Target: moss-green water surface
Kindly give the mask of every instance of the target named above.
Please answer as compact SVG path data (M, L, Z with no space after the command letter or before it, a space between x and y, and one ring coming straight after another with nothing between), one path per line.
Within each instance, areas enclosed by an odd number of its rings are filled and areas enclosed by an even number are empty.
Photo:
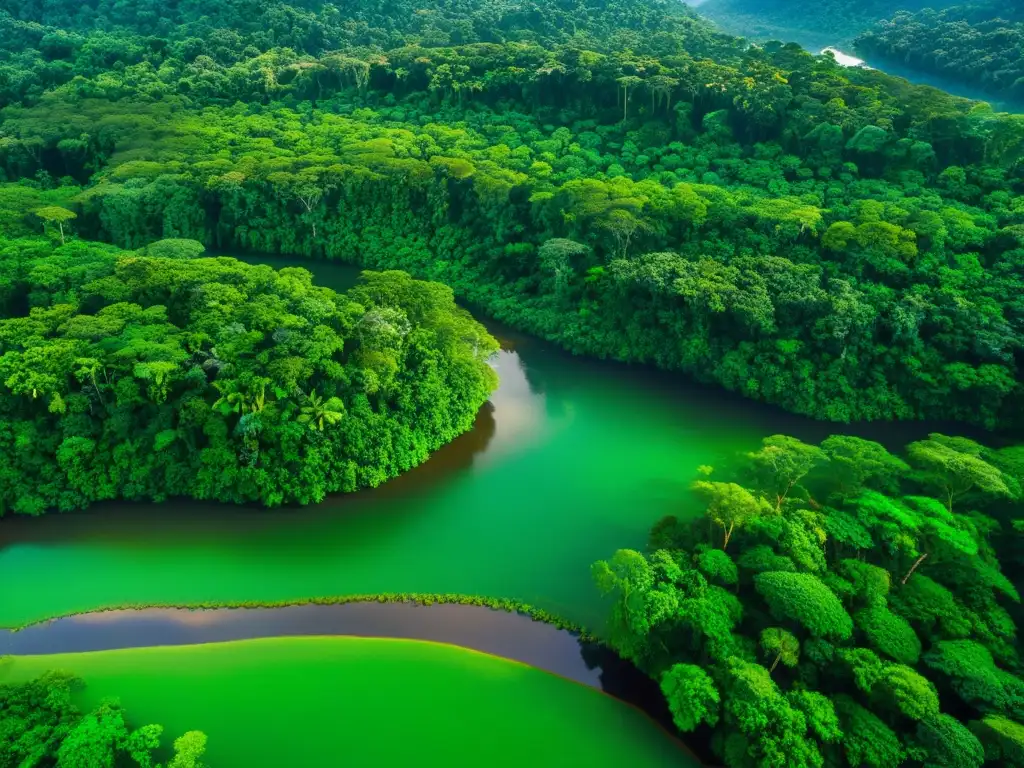
M108 504L80 513L0 521L0 626L15 626L54 615L126 604L288 600L314 596L400 592L473 594L523 600L588 626L599 626L605 610L589 578L589 564L623 546L643 547L650 524L666 514L689 514L695 509L686 492L696 466L753 446L764 436L778 431L816 440L837 429L652 372L577 358L495 327L505 346L496 361L502 385L479 416L475 428L413 471L371 492L334 497L306 509L243 509L178 500L159 505ZM319 281L339 287L353 279L353 270L323 262L310 262Z
M307 637L15 658L0 667L0 682L28 679L52 667L71 670L86 680L83 705L90 706L106 696L119 696L135 724L162 722L170 738L190 729L202 729L210 738L206 762L220 768L271 768L315 766L633 766L696 766L676 742L638 711L600 692L521 664L451 646L407 640Z

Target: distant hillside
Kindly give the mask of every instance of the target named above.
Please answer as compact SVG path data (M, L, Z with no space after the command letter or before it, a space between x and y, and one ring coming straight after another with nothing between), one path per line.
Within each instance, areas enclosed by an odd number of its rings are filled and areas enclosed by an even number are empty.
M857 38L855 43L857 50L873 59L894 61L918 71L939 76L980 89L992 95L1016 99L1024 98L1024 9L999 0L990 0L953 6L941 11L927 9L914 14L901 12L876 24Z
M715 22L726 31L754 39L777 39L789 42L797 42L808 48L819 48L851 42L855 37L876 22L890 17L897 11L918 11L927 7L943 7L952 5L955 0L819 0L813 3L806 0L704 0L690 3L701 14Z

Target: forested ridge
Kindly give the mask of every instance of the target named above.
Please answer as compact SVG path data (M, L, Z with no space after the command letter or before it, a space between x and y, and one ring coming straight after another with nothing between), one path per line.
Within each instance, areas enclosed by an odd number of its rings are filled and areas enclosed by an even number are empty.
M446 0L425 4L411 1L347 0L328 4L318 0L240 0L154 3L146 2L21 3L16 0L2 0L0 10L0 105L36 98L48 89L77 77L95 77L130 70L133 82L144 72L182 81L211 68L242 69L259 79L280 66L289 67L288 52L327 58L322 64L332 70L367 62L368 56L409 46L436 47L452 45L523 43L549 47L575 39L597 49L625 49L647 45L646 38L669 39L683 32L689 45L705 50L717 42L723 52L731 47L730 40L700 23L675 0L611 3L600 0L559 0L524 4L505 0ZM188 91L189 85L181 81L177 90ZM231 101L244 95L231 94Z
M6 390L0 401L0 510L26 514L73 509L103 499L163 499L174 496L269 504L320 502L327 493L374 486L424 461L432 451L469 429L498 379L486 360L498 347L494 339L455 302L448 287L415 281L402 272L364 273L362 282L343 295L314 285L308 270L247 265L230 258L199 258L204 247L192 241L160 241L134 253L78 240L62 245L39 239L0 240L0 379Z
M980 88L993 95L1018 99L1024 96L1024 8L996 0L964 3L941 9L928 8L916 13L898 13L874 25L855 40L858 51L882 61L891 60L924 72L932 73Z
M461 296L503 319L580 352L671 367L798 412L836 420L946 416L992 426L1013 422L1021 414L1017 363L1021 342L1018 162L1024 143L1024 120L872 72L847 70L791 47L748 48L713 32L683 7L657 2L540 4L524 20L503 4L483 2L409 12L360 5L339 18L327 6L231 5L201 16L202 5L180 6L182 27L146 39L151 54L110 53L96 74L89 36L139 41L113 7L85 5L79 14L19 5L19 25L68 24L74 44L36 49L72 79L47 91L7 92L0 143L0 169L22 185L2 192L8 231L29 232L32 207L51 197L78 212L77 232L131 248L166 237L195 238L215 247L337 258L445 281ZM263 20L221 36L215 24L235 13ZM316 10L324 28L307 40L295 31ZM207 46L188 48L190 23L210 36Z
M677 726L729 768L811 768L924 766L937 768L1024 767L1024 672L1014 616L1019 618L1024 520L1020 519L1024 456L1020 447L990 450L968 439L933 434L896 456L877 443L835 435L814 446L780 434L720 467L700 466L691 490L706 503L706 516L684 521L668 516L653 527L647 553L624 549L592 567L597 586L613 600L609 632L613 646L659 682Z

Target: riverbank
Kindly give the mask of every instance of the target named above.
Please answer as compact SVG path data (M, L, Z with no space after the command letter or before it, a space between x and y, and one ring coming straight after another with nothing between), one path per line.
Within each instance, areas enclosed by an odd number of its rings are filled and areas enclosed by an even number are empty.
M271 768L333 764L366 765L565 765L566 756L590 766L697 766L684 747L636 709L592 689L520 663L449 645L399 639L339 637L295 637L89 653L13 657L0 668L0 682L26 679L58 666L85 678L84 704L88 706L115 694L139 722L160 722L173 732L199 728L209 735L207 761L222 768Z
M697 12L721 30L759 43L774 40L795 43L810 52L820 55L830 51L841 66L862 66L888 75L906 80L912 84L933 87L953 95L972 100L987 102L997 111L1010 112L1024 112L1024 102L1000 97L952 79L908 67L899 61L858 50L854 41L865 29L851 29L847 37L837 38L833 33L820 33L768 22L753 15L738 17L722 17L703 8L704 2L690 2Z
M683 739L675 727L659 685L588 632L555 617L516 603L469 596L421 595L415 600L383 595L345 601L320 601L284 606L126 608L61 617L14 630L0 631L0 657L49 657L154 647L189 646L286 637L349 637L401 639L446 644L525 664L602 692L641 711L675 739Z
M52 625L57 622L82 616L98 617L115 613L125 615L147 611L172 611L191 616L199 614L240 609L279 609L306 606L340 606L369 603L426 607L437 605L469 606L516 614L576 635L582 642L597 642L597 636L575 623L520 601L471 595L412 593L382 593L378 594L308 597L275 601L250 600L246 601L205 601L189 603L174 603L120 604L40 618L18 626L0 627L0 631L6 629L9 634L23 633L28 629ZM25 653L23 650L4 650L4 645L0 642L0 651L7 653ZM133 647L129 645L118 645L111 648Z
M1024 112L1024 102L994 95L951 79L907 67L899 62L891 59L867 54L851 46L857 55L846 53L834 47L827 47L820 51L821 54L831 53L839 65L848 67L854 66L877 70L887 75L904 79L911 83L935 88L960 97L988 103L998 112ZM862 54L867 58L857 58Z

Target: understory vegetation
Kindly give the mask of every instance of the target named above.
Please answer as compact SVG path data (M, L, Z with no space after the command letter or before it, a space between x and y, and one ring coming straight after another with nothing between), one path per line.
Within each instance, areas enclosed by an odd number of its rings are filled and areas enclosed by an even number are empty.
M216 248L332 258L439 280L488 313L577 352L676 369L793 411L837 421L942 417L1002 428L1020 423L1024 400L1018 374L1024 317L1021 286L1024 228L1019 161L1024 150L1024 119L864 69L846 68L792 46L751 47L714 31L680 4L653 0L543 3L526 15L499 0L477 0L422 10L354 2L334 6L226 3L173 6L163 21L123 18L114 4L7 4L19 42L6 48L6 107L0 114L0 172L11 184L0 190L0 227L14 236L45 230L61 241L71 232L133 249L162 238L191 238Z
M0 513L40 514L51 509L68 510L106 499L162 499L175 496L268 504L320 502L327 493L374 486L424 461L430 453L468 429L498 380L488 361L498 344L465 310L456 306L450 288L418 281L401 272L364 273L359 284L343 294L314 285L307 269L248 265L231 258L201 258L202 245L187 241L161 241L134 252L77 240L61 245L38 239L0 240Z
M660 682L676 724L731 768L871 767L922 766L966 768L1024 766L1024 672L1014 616L1019 617L1024 525L1021 515L1024 451L1020 446L990 450L969 439L933 434L896 457L876 442L836 435L815 446L778 434L727 467L700 467L692 491L706 501L706 517L693 520L664 519L653 527L647 554L625 549L593 566L594 581L614 601L609 632L614 649Z
M173 741L173 752L166 763L154 762L160 753L163 725L151 724L135 728L129 726L128 715L117 701L107 701L88 712L82 712L73 701L73 694L84 686L82 680L67 673L54 671L28 682L0 684L0 768L26 768L30 766L55 766L59 768L111 768L115 765L136 765L142 768L202 768L201 759L206 749L207 737L202 731L189 731Z

